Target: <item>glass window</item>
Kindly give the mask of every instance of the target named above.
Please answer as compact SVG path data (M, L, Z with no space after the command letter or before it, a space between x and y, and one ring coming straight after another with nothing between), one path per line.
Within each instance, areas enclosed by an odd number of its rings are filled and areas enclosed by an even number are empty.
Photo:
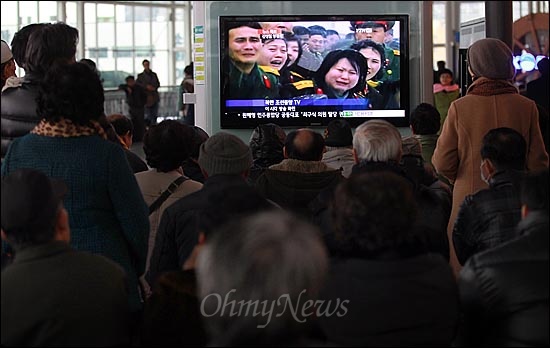
M38 22L38 6L37 1L27 1L23 3L20 3L20 13L21 27L26 25L29 24ZM4 12L3 9L2 7L2 12ZM3 8L4 4L2 4Z
M432 9L432 14L433 22L432 20L433 33L432 31L433 49L432 53L433 55L433 62L434 70L437 70L437 61L441 60L446 61L446 6L445 2L439 1L433 2Z
M58 17L57 12L57 5L56 1L39 1L39 21L42 22L56 22Z
M1 33L1 39L5 41L10 44L13 37L15 33L18 29L17 11L17 7L18 3L10 1L1 1L1 9L2 7L1 16L1 22L2 26Z
M485 17L485 3L481 1L467 1L460 3L460 22L463 23L472 20Z
M67 2L66 5L66 23L71 26L76 28L77 26L77 7L76 3L72 2Z

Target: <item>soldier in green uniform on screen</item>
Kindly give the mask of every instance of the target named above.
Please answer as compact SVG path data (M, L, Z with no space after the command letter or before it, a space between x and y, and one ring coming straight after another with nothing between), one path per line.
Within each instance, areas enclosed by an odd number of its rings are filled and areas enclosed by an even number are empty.
M378 88L386 99L385 109L399 108L399 93L400 71L400 53L399 49L393 49L385 44L386 34L388 30L392 29L395 23L394 21L381 21L352 21L350 29L354 31L356 41L360 41L365 39L369 39L384 46L385 58L385 70L383 76L379 79L380 85Z
M262 28L259 22L250 22L248 23L235 23L228 28L228 55L225 57L222 81L223 85L222 93L225 99L275 99L279 97L278 82L277 76L271 73L267 73L260 69L257 62L262 45L261 35Z

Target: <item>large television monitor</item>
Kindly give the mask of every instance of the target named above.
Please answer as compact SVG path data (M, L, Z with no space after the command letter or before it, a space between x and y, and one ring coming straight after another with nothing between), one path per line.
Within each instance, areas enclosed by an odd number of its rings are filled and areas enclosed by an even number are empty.
M275 123L283 127L304 127L325 126L334 118L344 118L354 127L371 118L384 119L399 127L408 126L408 113L410 109L409 90L409 15L345 15L219 16L220 47L219 62L220 75L221 129L240 129L255 128L258 124Z

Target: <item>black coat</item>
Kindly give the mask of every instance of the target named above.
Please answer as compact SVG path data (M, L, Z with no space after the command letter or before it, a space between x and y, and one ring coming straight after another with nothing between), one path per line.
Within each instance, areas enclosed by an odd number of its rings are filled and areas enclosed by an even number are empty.
M490 188L481 190L474 194L466 197L459 210L452 234L454 248L459 262L462 266L472 255L499 245L517 236L516 227L521 218L521 205L519 197L519 183L523 175L519 172L511 171L497 172L489 181Z
M549 333L548 329L549 319L548 303L549 299L549 255L548 212L532 211L518 226L520 237L487 251L472 256L461 271L458 281L461 305L464 318L458 335L457 345L470 346L474 345L489 346L549 346Z
M6 154L7 150L12 141L16 138L26 135L39 123L40 119L36 111L37 104L36 100L38 96L39 89L40 77L34 74L28 73L25 77L23 82L20 87L6 89L1 96L1 153L2 159Z
M212 193L223 187L232 186L238 186L249 187L241 176L235 175L217 175L207 178L202 189L186 196L180 199L168 207L163 213L157 233L156 239L150 262L149 272L145 275L149 284L153 285L156 279L162 272L166 271L181 270L183 265L190 255L198 241L199 232L197 227L199 215L209 203L208 199Z
M324 302L321 308L326 314L319 317L320 325L329 345L393 347L400 346L450 346L455 334L458 317L458 293L455 280L449 265L439 254L425 254L409 258L385 260L371 260L355 258L344 258L334 259L325 287L321 293L321 298Z

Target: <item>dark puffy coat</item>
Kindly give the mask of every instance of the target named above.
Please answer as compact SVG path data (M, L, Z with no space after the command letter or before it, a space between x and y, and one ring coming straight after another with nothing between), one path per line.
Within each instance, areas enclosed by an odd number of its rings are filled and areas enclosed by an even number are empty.
M280 126L270 123L271 124L258 125L253 132L249 144L253 158L253 164L250 171L249 180L250 183L254 183L259 176L271 165L279 163L284 159L283 152L284 143L286 136L285 132Z
M413 186L416 201L418 205L418 213L416 227L421 235L425 237L426 246L428 251L441 254L447 260L449 260L449 247L447 233L446 231L451 209L451 195L449 189L439 181L435 180L430 186L417 182L406 173L404 169L395 163L371 162L361 162L353 167L352 175L363 172L368 172L386 170L394 172L408 179Z
M475 195L467 195L460 209L454 226L452 238L454 247L459 263L462 265L474 254L497 246L517 236L516 227L521 218L521 205L518 192L519 182L523 173L509 171L496 173L489 181L490 188L478 191Z
M459 276L459 290L464 319L459 332L457 345L471 346L475 345L488 346L549 346L549 313L548 309L549 293L549 255L548 212L532 211L518 226L520 236L495 248L472 256L466 263Z
M38 96L39 86L39 76L30 73L25 76L22 86L14 88L9 88L2 92L1 101L1 153L2 159L6 154L7 150L12 141L17 138L27 134L37 125L40 120L36 110L37 105L36 100Z
M149 284L154 285L157 278L162 272L180 270L191 254L198 241L199 234L198 227L200 216L207 207L212 204L210 200L213 194L229 187L236 188L242 192L252 189L240 175L225 175L221 174L207 178L202 189L186 196L178 200L166 208L162 216L158 230L150 262L149 272L145 276ZM258 205L258 209L263 208Z
M425 254L407 258L381 259L373 260L354 258L341 258L333 260L326 284L321 293L322 306L320 312L324 313L319 319L322 330L326 337L328 346L394 347L403 346L445 346L449 347L455 335L458 318L458 293L456 283L449 265L439 254Z

